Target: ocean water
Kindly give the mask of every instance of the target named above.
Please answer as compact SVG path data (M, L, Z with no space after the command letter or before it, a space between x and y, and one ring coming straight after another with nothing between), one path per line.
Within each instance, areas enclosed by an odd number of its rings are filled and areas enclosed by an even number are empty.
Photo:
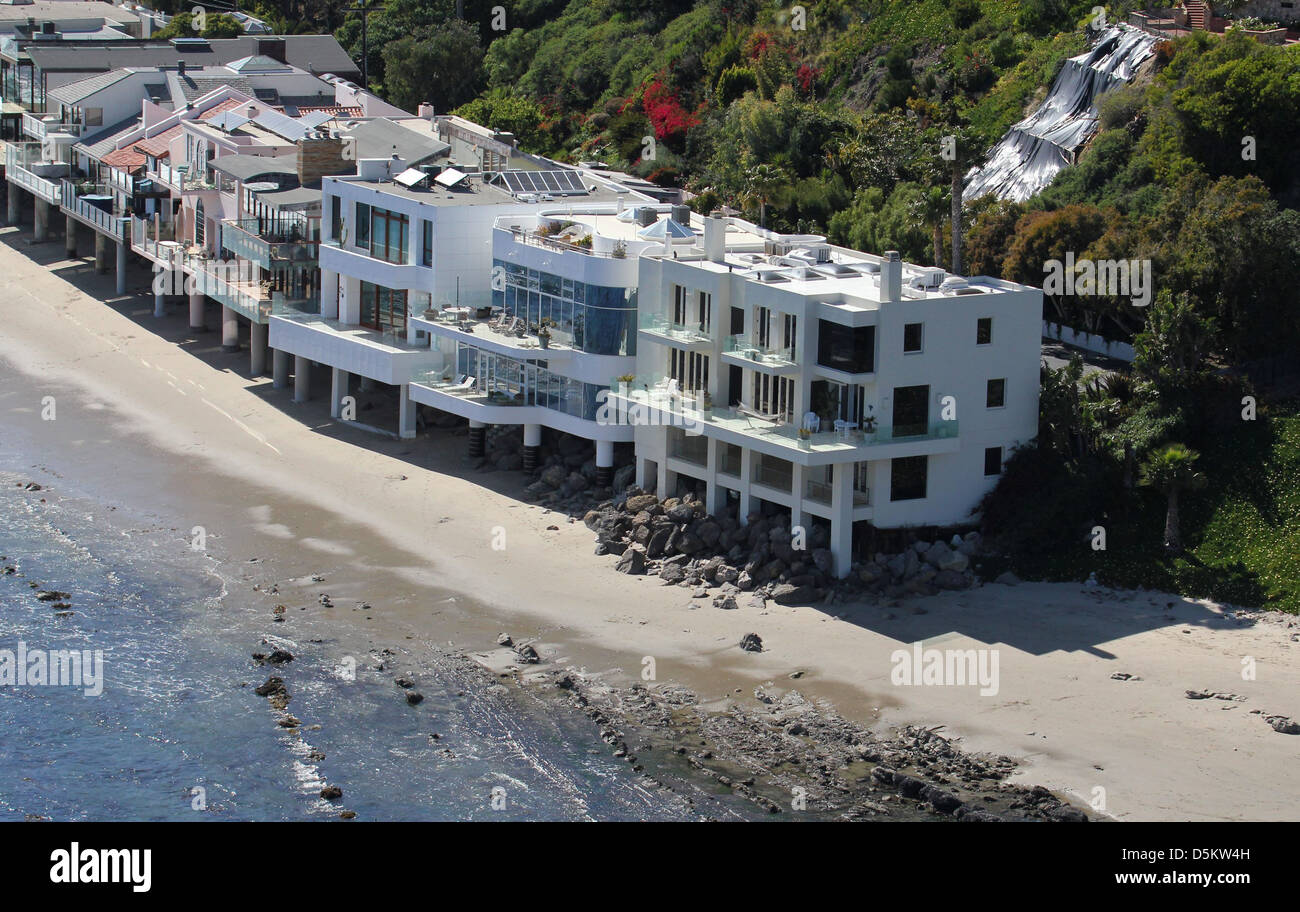
M0 820L42 817L57 820L272 820L335 819L346 808L363 820L451 820L538 819L667 820L759 818L767 815L740 799L710 792L706 783L676 782L673 790L648 788L624 761L613 758L586 717L533 697L504 689L419 643L421 705L410 708L369 656L360 656L354 681L338 671L337 647L310 626L271 623L264 604L240 595L221 565L198 551L164 517L134 516L99 504L92 481L79 491L74 481L61 477L55 493L23 491L15 482L48 479L32 472L33 454L16 434L0 438L0 555L19 572L0 576L0 649L90 649L104 652L104 692L95 698L74 687L0 686ZM252 690L273 672L284 677L293 697L288 710L305 725L299 736L277 727L278 714ZM255 665L249 656L265 636L282 632L295 660L280 671ZM68 617L38 599L31 584L71 593ZM329 803L318 796L324 783L340 785L343 799ZM503 809L493 809L493 790L505 800Z

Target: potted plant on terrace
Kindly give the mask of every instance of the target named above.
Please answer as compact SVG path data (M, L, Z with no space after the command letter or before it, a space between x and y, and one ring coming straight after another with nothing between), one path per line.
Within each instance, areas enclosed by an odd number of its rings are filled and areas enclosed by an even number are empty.
M554 320L550 318L543 318L540 322L537 334L538 339L542 349L548 349L551 336L550 327L557 325Z
M863 417L862 424L862 432L865 442L872 442L875 436L877 420L875 415L869 412Z
M811 447L811 439L812 433L810 429L806 427L800 427L797 432L798 436L798 444L801 449L808 449Z

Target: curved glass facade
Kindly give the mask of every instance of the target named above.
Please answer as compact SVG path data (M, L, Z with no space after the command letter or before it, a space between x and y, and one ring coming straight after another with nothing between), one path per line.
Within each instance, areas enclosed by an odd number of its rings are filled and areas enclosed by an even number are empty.
M502 277L493 283L493 304L536 325L546 317L556 322L552 332L571 340L574 348L585 353L602 355L631 356L636 355L636 290L593 285L565 278L494 258L494 276Z

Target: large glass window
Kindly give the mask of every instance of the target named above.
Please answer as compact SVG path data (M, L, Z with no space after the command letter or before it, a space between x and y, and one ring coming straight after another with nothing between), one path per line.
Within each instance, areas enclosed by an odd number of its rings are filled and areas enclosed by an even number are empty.
M559 340L570 344L577 350L594 354L632 356L636 354L636 292L627 289L597 286L496 260L496 274L504 278L504 288L494 289L493 300L514 316L520 317L535 327L545 318L554 321L553 333Z
M870 373L874 371L875 326L851 327L828 320L820 320L818 330L818 363L822 366L850 373Z
M403 264L408 263L409 220L406 215L372 207L369 248L371 257L392 263Z
M377 330L402 335L406 333L407 295L406 290L395 290L362 281L360 285L361 303L361 324Z
M356 202L356 236L355 241L357 246L363 249L369 249L370 245L371 223L371 207L367 204Z
M895 437L920 436L928 432L929 385L922 386L896 387L893 392L893 432Z
M422 257L421 264L426 267L431 267L433 256L433 223L428 220L422 220Z

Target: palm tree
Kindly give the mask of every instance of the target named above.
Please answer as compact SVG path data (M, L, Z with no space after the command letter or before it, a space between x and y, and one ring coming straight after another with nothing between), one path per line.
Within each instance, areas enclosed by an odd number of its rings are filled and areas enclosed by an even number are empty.
M1179 494L1182 490L1202 487L1206 482L1205 476L1194 467L1200 455L1182 444L1171 443L1153 452L1142 467L1142 483L1160 489L1167 495L1167 507L1164 537L1164 546L1170 553L1179 554L1183 551L1180 532L1179 511Z
M942 268L942 228L949 206L947 193L943 187L933 186L924 190L912 203L909 214L914 224L928 228L932 231L934 262L935 267Z
M758 204L760 216L759 227L765 227L765 216L766 206L771 200L776 191L786 183L785 175L779 168L771 164L761 163L748 168L745 173L745 193L747 201Z

